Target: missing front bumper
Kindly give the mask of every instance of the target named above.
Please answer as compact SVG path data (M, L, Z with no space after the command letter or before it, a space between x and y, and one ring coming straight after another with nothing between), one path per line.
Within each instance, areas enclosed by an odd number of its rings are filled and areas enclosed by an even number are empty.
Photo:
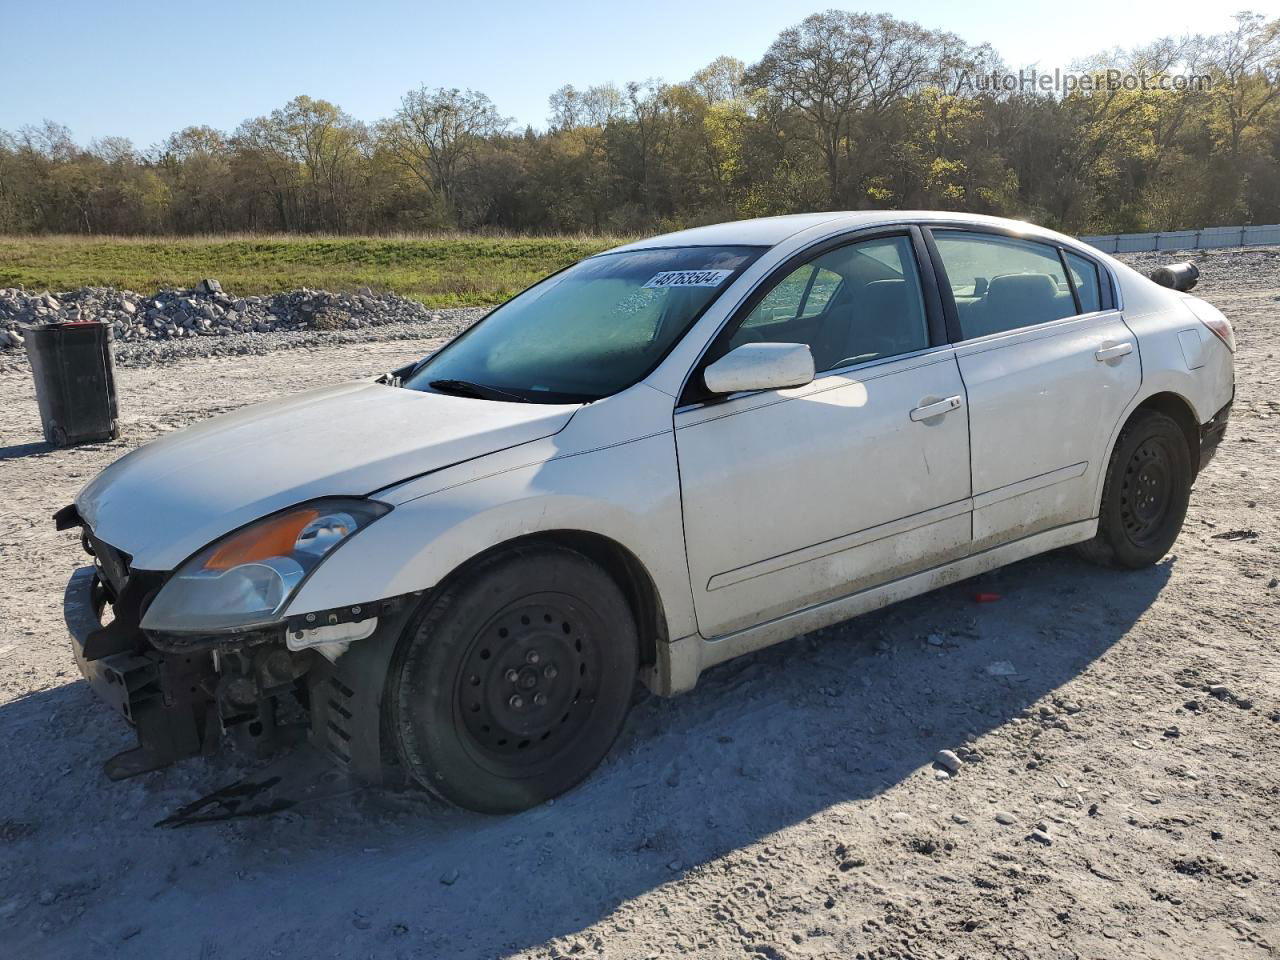
M376 629L333 663L313 651L287 649L282 635L248 634L234 638L149 636L136 626L140 611L129 609L127 590L112 604L113 590L95 566L76 569L64 593L64 614L78 668L97 694L137 730L138 746L108 759L104 768L111 779L120 780L218 749L224 730L244 750L260 756L298 740L309 726L312 741L340 766L366 782L399 783L383 720L382 696L394 647L421 598L413 594L365 605L362 614L377 610ZM277 722L276 707L287 701L305 706L305 725ZM102 626L109 605L116 619ZM351 611L329 611L337 620ZM305 633L305 619L293 626Z
M102 622L109 595L95 566L75 570L64 593L64 614L77 666L94 691L135 728L139 745L107 760L104 771L113 781L134 776L213 749L220 730L213 692L217 680L210 652L171 656L151 648L139 629L130 629L124 616L113 634L112 652L101 652L102 643L93 640L104 635Z

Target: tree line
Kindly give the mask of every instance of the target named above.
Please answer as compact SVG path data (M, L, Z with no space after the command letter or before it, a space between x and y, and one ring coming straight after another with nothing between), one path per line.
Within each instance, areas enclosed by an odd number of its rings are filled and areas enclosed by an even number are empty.
M51 121L0 134L0 233L179 234L255 231L366 233L452 228L547 232L635 233L732 219L820 209L941 208L1022 217L1074 233L1164 230L1215 224L1280 222L1280 21L1240 12L1225 34L1170 37L1142 47L1107 51L1074 66L1076 75L1094 79L1064 92L1010 73L993 48L890 16L829 10L784 30L753 65L722 55L682 84L652 80L557 90L550 98L546 129L519 129L480 91L422 88L405 94L393 116L371 124L351 117L334 103L302 96L229 132L193 125L144 150L122 137L104 137L82 148L66 128ZM1120 75L1146 82L1104 82Z

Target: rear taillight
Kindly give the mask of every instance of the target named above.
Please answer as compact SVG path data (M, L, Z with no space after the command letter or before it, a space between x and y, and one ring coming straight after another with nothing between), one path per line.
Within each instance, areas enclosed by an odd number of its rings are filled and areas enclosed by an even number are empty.
M1197 298L1187 298L1186 303L1195 316L1234 354L1236 347L1236 343L1232 326L1225 316L1216 308L1204 301Z
M1235 353L1236 345L1233 329L1229 321L1223 315L1211 318L1200 318L1205 325L1224 343L1231 352Z

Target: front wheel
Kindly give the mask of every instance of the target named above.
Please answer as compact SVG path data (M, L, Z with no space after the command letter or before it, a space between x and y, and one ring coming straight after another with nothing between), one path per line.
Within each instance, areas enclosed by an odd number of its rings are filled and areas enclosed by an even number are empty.
M402 640L391 668L389 705L392 730L402 762L414 779L437 796L461 806L488 813L516 812L553 797L579 783L603 759L623 725L637 674L637 632L628 604L613 579L585 556L566 548L551 546L511 551L486 560L440 593Z
M1098 532L1094 539L1080 546L1080 552L1092 562L1134 569L1154 564L1168 552L1180 532L1185 517L1194 475L1188 446L1180 427L1168 416L1151 410L1135 417L1122 429L1110 462L1100 510Z

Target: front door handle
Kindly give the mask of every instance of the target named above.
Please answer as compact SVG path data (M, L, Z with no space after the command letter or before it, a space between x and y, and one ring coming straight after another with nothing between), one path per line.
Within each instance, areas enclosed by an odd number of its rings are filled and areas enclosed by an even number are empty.
M1100 362L1105 362L1118 359L1129 354L1133 351L1134 347L1133 342L1124 342L1119 344L1103 347L1095 352L1095 359Z
M960 408L962 404L962 398L957 395L942 400L921 405L911 410L909 416L912 421L918 422L941 416Z

